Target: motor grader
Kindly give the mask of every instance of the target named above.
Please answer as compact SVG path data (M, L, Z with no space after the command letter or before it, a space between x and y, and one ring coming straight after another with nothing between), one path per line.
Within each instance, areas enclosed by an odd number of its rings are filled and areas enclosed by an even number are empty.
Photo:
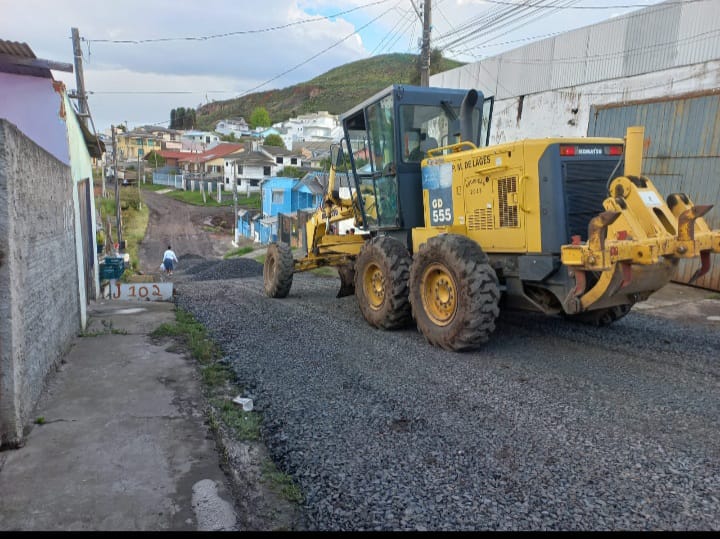
M327 189L322 204L307 223L304 235L305 255L295 260L289 244L270 243L264 266L264 283L266 295L277 298L288 296L294 273L324 266L336 266L342 283L338 297L354 293L363 317L372 326L384 329L402 328L413 321L429 343L454 351L471 350L486 342L493 331L500 308L531 310L603 326L626 316L634 304L644 300L671 280L680 258L700 259L693 280L709 270L711 253L720 253L720 230L710 230L703 217L713 206L695 205L685 193L674 193L664 200L649 178L642 175L643 127L630 127L625 138L558 138L528 139L488 146L492 101L475 91L393 85L341 116L345 138L333 149ZM357 234L338 234L340 222L351 222Z

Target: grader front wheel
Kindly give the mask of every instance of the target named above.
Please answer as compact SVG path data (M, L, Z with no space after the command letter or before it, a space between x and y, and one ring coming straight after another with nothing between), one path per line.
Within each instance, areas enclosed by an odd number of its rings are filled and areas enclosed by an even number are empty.
M475 242L463 236L455 235L445 235L428 239L415 256L410 270L409 287L409 299L417 326L428 342L451 351L461 351L475 348L486 341L495 328L495 321L500 312L498 306L500 295L497 276L488 263L487 256Z
M263 269L264 289L267 296L273 298L283 298L287 296L290 290L292 284L294 263L291 249L289 245L281 243L271 243L268 247Z
M402 243L390 237L375 237L364 245L355 263L355 292L361 312L366 321L372 326L383 329L396 329L406 326L411 320L407 283L411 257Z

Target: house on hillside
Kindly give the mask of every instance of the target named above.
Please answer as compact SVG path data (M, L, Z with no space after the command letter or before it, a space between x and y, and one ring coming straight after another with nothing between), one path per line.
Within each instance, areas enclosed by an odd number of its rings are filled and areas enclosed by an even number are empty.
M78 115L63 83L55 80L50 69L71 72L73 65L38 59L27 44L0 40L0 200L0 447L20 446L48 374L53 370L76 335L87 327L89 300L99 297L99 277L96 238L96 221L93 167L103 155L105 146Z
M178 164L184 173L194 176L202 176L208 179L215 178L218 182L223 177L224 171L224 158L242 149L244 145L237 143L222 143L202 152L197 151L185 152L185 157L178 159Z
M245 136L249 136L253 133L243 116L242 117L232 118L221 120L216 124L215 131L223 135L232 135L238 138Z
M322 168L322 161L330 158L330 151L331 141L304 141L293 143L292 152L301 156L301 166L317 169Z
M336 142L340 140L342 136L342 128L339 122L338 116L330 114L326 111L320 111L313 113L304 114L273 125L279 132L287 148L292 149L297 143L306 142Z
M221 143L219 134L210 132L193 130L189 130L184 132L181 137L182 149L186 151L197 152L203 152L213 148L213 147Z
M275 161L279 168L278 173L286 166L300 167L302 165L301 158L301 154L292 151L285 148L275 146L263 145L258 148L259 150L265 153Z

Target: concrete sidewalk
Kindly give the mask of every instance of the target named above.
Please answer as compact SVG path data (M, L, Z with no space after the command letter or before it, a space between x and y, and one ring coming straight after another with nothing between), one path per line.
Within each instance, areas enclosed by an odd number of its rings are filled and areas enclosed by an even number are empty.
M220 466L215 440L204 420L200 377L191 359L165 349L169 346L153 344L148 334L165 322L174 321L174 304L166 302L101 300L89 307L90 323L84 337L77 337L57 373L52 374L35 413L37 418L22 448L0 452L0 530L45 530L52 531L99 530L140 531L237 530L237 520L230 490Z

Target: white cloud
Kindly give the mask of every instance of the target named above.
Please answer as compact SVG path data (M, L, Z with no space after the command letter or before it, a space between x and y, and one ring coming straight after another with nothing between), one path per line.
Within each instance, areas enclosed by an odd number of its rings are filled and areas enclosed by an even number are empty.
M83 40L83 67L91 111L98 130L127 120L129 124L155 123L169 118L170 109L178 107L195 107L207 101L228 99L249 92L280 88L311 79L335 67L367 57L372 53L405 52L418 53L420 22L409 0L269 0L258 1L216 0L126 0L122 2L89 0L0 0L0 39L26 42L39 58L73 64L71 28L76 26ZM489 10L502 9L500 5L480 0L433 0L433 36L447 33ZM609 15L594 12L565 10L554 16L551 24L553 32L588 24ZM549 24L527 25L517 37L536 36L547 32ZM54 75L72 89L76 87L74 75L55 71ZM483 56L500 52L484 47L473 51ZM514 36L509 33L496 41L509 41ZM473 57L466 54L461 60L470 62ZM143 43L117 43L126 39Z

